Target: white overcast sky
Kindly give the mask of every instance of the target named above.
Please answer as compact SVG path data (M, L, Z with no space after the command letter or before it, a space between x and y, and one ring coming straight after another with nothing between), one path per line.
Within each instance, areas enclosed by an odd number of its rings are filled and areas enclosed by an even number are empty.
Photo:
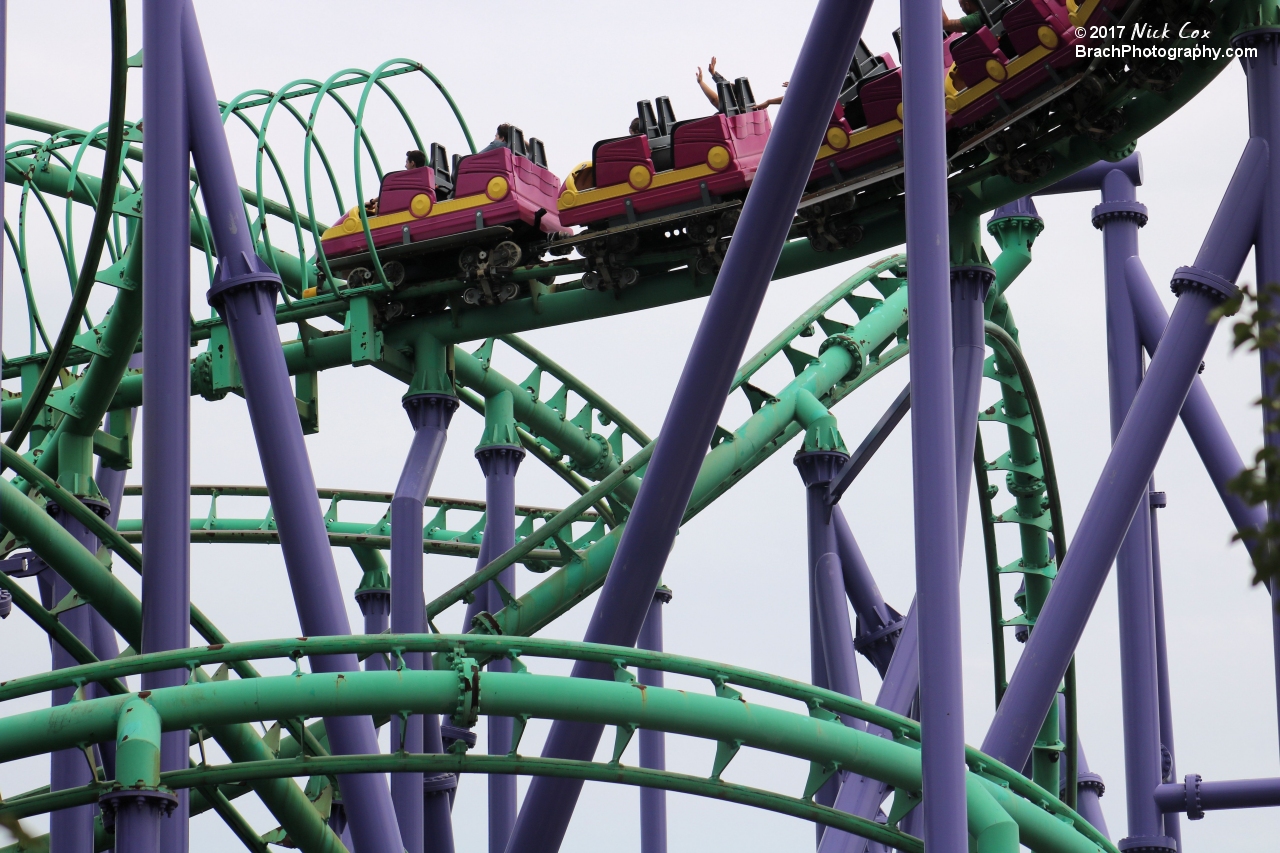
M545 141L551 168L560 174L589 155L593 141L623 132L637 99L669 94L681 119L710 111L692 77L715 54L726 76L749 75L758 98L771 97L789 76L813 2L592 4L569 2L196 2L219 98L406 56L423 62L448 86L481 144L503 120ZM1170 504L1160 517L1179 772L1219 779L1277 775L1277 731L1267 599L1254 587L1244 549L1229 544L1231 525L1181 426L1176 427L1155 476ZM780 452L682 531L664 575L676 598L666 611L667 650L808 678L803 493L788 448ZM1046 223L1031 266L1008 294L1045 406L1062 484L1069 533L1074 531L1108 451L1101 238L1088 222L1096 194L1039 201ZM1185 109L1141 141L1148 184L1138 192L1152 216L1141 237L1143 258L1158 284L1192 260L1247 136L1244 74L1233 65ZM10 4L8 109L87 128L106 119L109 46L105 3L72 0L58 4ZM526 335L651 432L656 434L704 304L695 302ZM398 402L404 387L371 368L328 371L321 381L321 433L307 440L319 485L392 490L411 431ZM193 594L232 639L294 635L298 627L278 549L199 544L192 549ZM889 440L844 499L844 509L888 601L905 613L914 586L908 429L904 426ZM1115 585L1105 588L1079 649L1080 720L1090 763L1107 780L1104 807L1114 839L1126 835ZM671 850L780 849L812 844L812 828L798 820L674 794L669 799ZM980 744L993 711L987 602L976 502L971 501L963 581L966 739ZM193 399L193 483L262 483L243 400L233 396L217 404ZM1256 360L1230 351L1229 333L1220 329L1208 351L1204 379L1244 457L1260 442ZM589 785L563 850L638 850L638 796L634 789ZM1188 850L1272 850L1280 819L1273 810L1215 814L1183 827ZM750 346L756 348L861 265L850 263L775 283L767 298ZM464 408L456 418L433 494L482 498L484 481L472 455L482 420ZM425 138L461 151L461 136L431 84L419 76L393 82ZM31 269L45 323L57 327L69 290L46 228L32 224ZM0 626L0 681L47 668L47 645L29 621L17 614ZM835 411L851 447L906 381L905 363L856 393ZM798 762L744 753L726 774L728 779L799 794L807 769ZM459 850L484 850L484 784L465 779L454 813ZM10 357L27 351L25 316L12 254L6 250L5 347ZM396 164L413 139L376 98L367 121L384 163ZM518 501L560 507L573 498L560 481L526 460L518 485ZM47 783L47 763L34 759L0 766L0 791L8 795ZM671 769L706 774L714 745L672 738L667 749ZM270 137L299 193L301 134L281 116ZM195 853L232 849L237 842L215 817L205 816L192 827ZM872 12L864 37L877 52L891 49L898 8L882 2ZM472 569L471 562L433 556L427 560L429 594L443 590ZM350 200L351 131L321 123ZM241 185L253 186L253 139L240 128L232 136ZM580 639L594 598L547 629L550 636ZM335 554L354 626L360 613L349 596L360 579L354 559L340 550ZM196 259L192 310L206 317L204 261ZM248 798L237 801L261 832L276 826L265 810ZM732 430L749 414L744 399L734 398L720 422ZM130 51L141 48L141 3L130 2ZM493 365L518 382L529 367L508 353ZM759 381L773 390L786 383L790 371L775 364ZM132 71L129 115L140 117L141 74ZM1002 562L1013 559L1015 534L1001 531ZM337 217L333 199L319 194L321 218ZM863 689L873 698L879 680L863 665ZM91 308L96 320L108 306L109 294L97 294ZM5 215L16 222L17 193L9 187ZM223 515L262 512L264 505L247 502ZM534 749L546 729L531 727L524 748ZM75 233L83 240L89 221L78 213ZM988 383L984 407L998 395ZM10 127L8 143L26 135Z

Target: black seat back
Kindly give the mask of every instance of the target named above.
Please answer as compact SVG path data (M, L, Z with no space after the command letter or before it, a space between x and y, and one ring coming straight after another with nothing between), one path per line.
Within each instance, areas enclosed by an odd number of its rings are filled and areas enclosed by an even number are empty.
M523 132L520 128L512 125L509 127L508 140L508 146L514 155L529 158L529 153Z
M656 104L657 120L661 136L669 137L671 133L672 127L676 121L669 97L665 96L661 96L656 99Z
M734 91L738 104L740 112L745 113L755 110L755 102L753 94L748 78L744 77L740 77L735 80L734 85Z
M864 42L860 40L848 73L843 83L840 95L838 99L840 103L846 106L856 98L857 91L861 83L887 73L888 69L886 62L881 56L872 54L870 50Z
M428 160L428 165L432 167L435 173L436 196L438 201L450 197L454 187L452 173L449 169L449 164L447 152L444 146L433 142L430 146Z
M718 111L727 116L739 115L742 111L738 104L733 84L726 80L717 80Z
M990 28L995 28L1002 18L1004 13L1012 4L1011 0L977 0L980 13L984 23Z
M529 157L535 165L546 168L547 164L544 143L539 139L531 137L528 141L529 153Z
M637 101L637 110L640 132L648 136L652 147L653 141L664 135L661 131L652 103L648 99Z

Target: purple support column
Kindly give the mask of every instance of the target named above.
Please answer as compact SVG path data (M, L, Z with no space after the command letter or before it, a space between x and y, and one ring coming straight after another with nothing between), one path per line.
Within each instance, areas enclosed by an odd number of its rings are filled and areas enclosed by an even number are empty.
M90 804L56 811L50 814L49 853L92 853L94 833L94 807ZM53 752L50 757L50 790L55 791L91 784L94 780L85 755L79 748ZM88 641L92 633L92 610L87 604L58 613L57 620L80 639ZM91 552L96 552L98 541L82 524L62 511L56 504L50 503L47 510ZM73 591L71 585L50 569L41 574L42 590L48 587L49 595L45 605L52 608ZM77 666L79 662L51 639L52 669ZM51 696L51 705L63 705L73 700L75 687L54 689Z
M857 617L855 648L870 660L883 678L886 673L903 626L903 617L885 602L839 505L832 508L832 525L835 532L837 553L840 559L846 593Z
M965 853L968 849L966 810L962 692L956 442L951 310L948 285L949 247L942 57L937 25L942 13L939 0L905 0L901 3L907 258L912 284L908 293L911 348L913 493L919 646L919 693L922 752L924 844L933 853Z
M847 609L844 576L838 552L837 533L832 521L832 509L825 504L825 494L831 480L848 458L847 454L831 451L801 451L794 458L806 488L808 554L810 582L811 636L815 651L822 652L814 659L823 666L821 686L861 699L861 693ZM852 718L845 718L846 725L865 730L865 725ZM838 785L837 781L833 786L832 802Z
M870 0L820 0L791 79L791 87L764 155L678 384L645 477L584 639L589 642L631 645L636 641L673 543L698 472L780 253L800 196L870 8ZM509 853L557 850L564 837L582 782L538 777L532 781L509 846ZM558 721L552 726L543 754L549 757L591 759L604 727ZM609 667L579 663L573 668L576 676L611 678Z
M1176 756L1173 733L1163 590L1157 518L1158 510L1165 507L1167 503L1165 493L1155 491L1153 482L1150 494L1150 522L1152 574L1154 601L1157 677L1160 721L1160 739L1163 749L1161 775L1162 782L1170 782L1176 775ZM1175 813L1163 816L1165 835L1174 839L1176 850L1183 850L1179 816Z
M194 11L188 2L183 22L183 55L193 153L219 263L207 298L227 321L240 366L243 388L302 631L311 636L344 635L351 633L333 559L274 317L279 279L255 253L234 172ZM357 853L402 853L403 849L385 777L379 774L345 775L338 777ZM373 724L369 717L329 717L324 720L332 753L347 755L378 754L379 748ZM312 656L311 667L318 672L346 672L359 670L355 654Z
M1266 522L1266 509L1260 506L1250 506L1228 488L1228 483L1243 470L1244 464L1201 379L1196 376L1179 415L1233 523L1238 530L1260 527ZM1143 345L1149 355L1153 355L1169 321L1169 316L1160 300L1140 258L1135 256L1128 259L1125 268L1129 294Z
M99 460L94 478L106 507L105 519L114 529L118 525L127 471L108 468ZM100 660L111 660L119 655L119 646L116 634L100 613L91 609L91 640L88 646ZM97 745L106 778L115 778L115 739L109 739ZM96 684L88 686L88 695L92 698L104 698L109 695L101 685ZM127 417L133 422L134 410L116 415L108 414L104 428L109 430L111 418L116 416ZM136 355L135 360L142 361Z
M1260 28L1245 31L1233 38L1233 46L1256 48L1257 56L1241 59L1247 81L1250 135L1266 142L1268 146L1280 144L1280 28ZM1280 169L1273 169L1264 177L1265 189L1257 235L1255 262L1258 287L1280 283ZM1275 397L1277 383L1276 372L1280 363L1280 354L1274 346L1260 350L1261 381L1263 397ZM1280 709L1280 582L1271 585L1273 633L1273 660L1278 709ZM1272 427L1275 414L1264 407L1264 442L1269 447L1280 445L1280 435ZM1280 519L1280 506L1267 506L1268 517L1273 520Z
M143 310L142 551L149 567L142 580L142 654L189 646L190 605L189 550L190 525L190 414L190 199L187 93L184 84L182 29L186 3L146 0L143 7L143 47L148 60L143 69L143 121L147 134L143 176L147 199L143 217ZM181 853L189 848L188 795L184 789L170 820L163 821L160 830L163 850ZM162 734L161 771L185 769L190 765L188 732L178 731ZM184 669L142 674L143 690L179 686L188 679Z
M857 699L862 697L848 613L843 592L843 582L839 557L833 553L820 555L815 567L816 595L818 615L824 641L824 655L826 659L829 689ZM845 716L845 725L864 731L867 725L861 720Z
M1163 819L1148 792L1161 782L1160 724L1154 588L1152 578L1150 512L1136 512L1115 558L1119 609L1121 679L1128 821L1127 843L1156 850L1173 848L1174 841L1164 833ZM1103 232L1110 424L1113 444L1119 434L1143 379L1142 347L1126 280L1126 261L1138 255L1138 231L1147 221L1147 208L1136 200L1136 188L1129 175L1117 169L1107 172L1101 179L1102 201L1093 211L1093 225Z
M1111 838L1099 801L1106 790L1101 775L1090 770L1081 739L1077 736L1077 802L1076 811L1105 837ZM1060 693L1058 697L1059 712L1058 713L1060 738L1065 744L1067 737L1065 699ZM1067 783L1065 760L1061 766L1060 793L1065 801L1065 787Z
M1162 345L1155 354L1117 438L1050 593L983 743L983 751L1011 766L1020 767L1026 759L1126 533L1146 491L1158 459L1216 327L1208 320L1211 311L1237 291L1233 283L1248 254L1259 212L1268 159L1267 144L1255 138L1248 143L1194 265L1177 270L1172 283L1179 297Z
M515 545L515 476L526 451L518 445L482 443L475 453L486 479L486 521L484 535L485 557L503 554ZM517 816L517 779L514 775L490 774L488 778L488 848L491 853L504 853ZM513 732L513 718L490 716L488 720L488 751L490 755L507 755L510 751ZM499 396L508 398L504 407L491 401L486 409L486 423L491 423L490 409L499 410L498 416L504 415L511 428L506 440L516 439L509 393L503 392ZM516 568L512 566L500 572L497 580L512 595L516 594ZM494 613L504 605L497 588L490 583L487 587L487 609ZM498 672L511 672L511 661L504 658L489 663L488 670Z
M136 796L118 797L112 806L114 813L115 853L167 853L167 849L162 846L162 830L168 823L161 819L166 815L163 801L144 794Z
M963 553L967 509L974 468L973 458L981 396L983 364L985 358L984 305L995 278L995 270L988 266L953 266L950 271L953 362L954 413L956 452L957 526L958 550Z
M364 618L364 634L369 635L380 635L389 629L391 601L389 571L380 552L373 549L356 546L352 551L363 571L362 579L354 594L355 598ZM364 660L365 671L385 671L388 667L388 657L380 653L371 655ZM346 823L345 814L342 819L342 827Z
M667 818L665 790L654 788L640 787L640 803L641 853L667 853ZM659 586L656 592L637 643L640 649L663 652L663 605L669 603L672 597L671 591L664 586ZM640 767L665 771L665 732L641 729L639 733ZM638 679L641 684L660 688L664 686L664 671L638 667Z
M456 396L430 393L407 396L403 402L415 433L391 502L391 629L393 633L419 634L427 632L423 578L423 507L445 446L449 423L459 404ZM422 853L428 842L431 851L452 851L453 837L448 795L444 792L423 797L424 773L391 773L391 791L401 836L407 853ZM443 752L437 714L409 716L406 722L393 715L390 734L392 750L403 749L406 753ZM404 665L410 669L422 669L431 663L424 653L403 653Z
M806 490L807 572L809 595L809 619L811 683L819 687L840 690L836 683L857 684L856 665L853 661L852 636L847 630L843 636L827 633L837 627L830 617L823 623L819 568L823 557L832 556L839 571L836 536L832 521L832 511L825 499L831 481L849 458L846 453L830 449L840 446L834 418L818 407L814 413L823 412L819 419L808 425L804 449L793 458ZM832 775L815 794L815 801L822 805L833 805L845 774ZM815 823L816 842L821 843L827 827ZM833 676L834 668L854 665L852 673L843 672ZM846 595L842 592L837 603L843 608ZM801 395L814 405L818 405L811 395ZM848 646L849 656L842 655L843 646Z

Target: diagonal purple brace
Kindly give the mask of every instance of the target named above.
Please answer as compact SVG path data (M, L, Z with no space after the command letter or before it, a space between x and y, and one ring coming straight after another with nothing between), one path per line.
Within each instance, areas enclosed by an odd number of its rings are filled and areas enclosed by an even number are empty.
M636 642L741 357L787 235L797 205L871 5L869 0L821 0L812 20L791 78L791 84L692 346L639 493L584 639L589 642L631 645ZM508 848L509 853L557 850L564 838L582 782L541 777L532 780ZM553 725L542 755L550 757L591 759L601 736L602 726L558 722ZM577 664L572 672L577 676L611 677L607 667Z
M1084 514L1074 540L989 729L981 750L1009 765L1019 767L1025 762L1036 736L1139 504L1146 498L1149 481L1216 327L1208 320L1213 309L1237 292L1233 283L1248 255L1259 214L1268 166L1268 144L1256 138L1248 142L1193 267L1179 268L1172 283L1179 298L1162 342L1133 401Z
M1244 469L1244 463L1201 379L1196 376L1180 413L1181 420L1234 525L1239 531L1262 526L1266 520L1265 507L1250 506L1228 489L1228 483ZM1169 316L1160 300L1140 258L1134 256L1125 261L1125 272L1129 293L1143 346L1149 355L1154 355L1169 321Z
M226 320L239 361L244 392L301 627L305 634L318 636L351 634L315 484L273 313L280 280L256 254L235 175L194 8L188 2L183 19L182 42L192 150L219 263L207 298ZM404 853L385 776L377 774L341 775L338 780L357 853ZM333 754L360 755L380 753L376 733L369 717L328 717L324 722ZM311 657L312 670L319 672L352 672L360 670L355 654Z

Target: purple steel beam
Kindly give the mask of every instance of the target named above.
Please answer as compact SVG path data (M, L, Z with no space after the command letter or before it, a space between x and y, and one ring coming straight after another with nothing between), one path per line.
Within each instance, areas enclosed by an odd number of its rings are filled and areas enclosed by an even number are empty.
M162 820L166 814L164 798L147 796L143 792L122 797L118 794L112 797L113 802L109 806L104 804L104 808L112 810L111 818L114 824L115 844L113 849L118 853L167 853L162 836L169 821Z
M1206 782L1197 774L1188 774L1183 783L1165 783L1156 788L1154 798L1159 808L1168 813L1186 812L1191 821L1201 819L1206 811L1280 806L1280 778L1267 778Z
M1153 575L1151 557L1150 511L1135 512L1115 559L1119 613L1121 680L1125 758L1128 842L1163 850L1174 843L1165 833L1162 816L1147 793L1161 782L1160 720ZM1110 425L1114 445L1143 379L1142 349L1126 281L1126 260L1138 256L1138 232L1147 222L1147 208L1136 200L1136 188L1128 175L1119 170L1108 171L1101 177L1102 202L1093 209L1092 224L1103 232Z
M665 790L654 788L640 787L640 853L667 853L667 818ZM659 652L663 652L663 606L671 601L672 593L661 585L656 592L637 643L638 648ZM665 732L641 729L639 735L640 767L665 771ZM660 688L664 686L664 671L638 667L638 680L641 684Z
M791 77L791 85L758 170L715 287L710 296L641 487L584 639L589 642L634 645L670 552L697 475L777 261L802 191L871 5L870 0L820 0ZM557 850L563 840L582 782L538 777L532 781L509 846L510 853ZM556 721L542 753L549 757L591 759L604 727ZM608 666L576 664L574 675L611 678ZM936 42L937 16L932 31Z
M1236 292L1234 284L1250 248L1259 212L1269 153L1265 141L1253 138L1247 145L1193 267L1179 268L1173 279L1179 298L1166 333L1168 345L1158 348L1088 504L1072 544L989 729L981 750L1009 765L1020 768L1024 764L1131 521L1146 492L1151 475L1216 327L1207 320L1212 310Z
M82 805L50 813L49 853L92 853L94 846L94 805ZM92 784L94 780L84 753L77 748L53 752L50 757L50 790L55 791ZM57 619L78 638L89 642L92 634L92 610L87 604L59 613ZM71 585L53 570L46 570L38 575L45 607L51 609L73 591ZM93 554L98 546L96 537L87 530L82 523L62 512L56 504L48 504L49 513ZM79 665L77 660L50 638L53 670ZM51 705L58 706L73 701L76 688L70 687L56 689L51 695Z
M862 698L856 659L844 590L840 560L835 552L826 552L812 560L811 579L811 592L826 670L826 681L829 689L857 699ZM838 773L823 787L830 787L830 804L834 804L843 787L858 783L850 782L852 774ZM817 833L819 850L823 849L828 836L848 835L835 829L825 828ZM866 730L865 722L841 714L844 724L860 730Z
M449 423L458 406L457 397L441 394L413 394L402 401L415 433L390 505L391 537L391 603L390 626L393 633L423 634L427 631L423 576L423 507L444 449ZM406 853L423 853L428 838L431 850L452 850L452 826L447 792L423 796L424 773L391 773L391 794ZM391 718L391 746L409 754L442 753L438 714L418 715ZM430 658L422 653L403 653L404 667L419 670L430 666Z
M860 693L852 640L845 611L843 636L839 632L839 623L832 612L824 621L822 614L824 607L845 609L846 592L840 591L836 601L824 604L821 600L824 593L819 573L831 569L821 562L829 556L836 572L841 574L835 530L832 523L832 508L825 502L829 487L834 478L848 462L848 454L827 450L797 452L794 460L806 489L807 529L807 570L809 594L811 681L814 685L843 692L847 689L856 689ZM815 801L823 805L833 805L846 774L842 773L829 778L815 795ZM827 828L815 824L816 841L821 844ZM856 721L846 717L845 725L854 725Z
M817 608L823 638L829 688L857 700L862 698L850 623L843 588L843 580L839 557L834 553L829 552L819 557L814 568ZM845 724L864 731L867 724L855 718L844 717Z
M956 266L951 269L951 324L952 328L954 407L957 507L957 537L959 554L963 553L968 502L974 467L973 460L981 395L983 366L985 358L984 305L995 277L995 271L989 266Z
M1105 786L1100 775L1090 770L1081 739L1077 736L1077 802L1076 811L1105 837L1111 838L1099 801L1105 791ZM1067 738L1065 698L1059 693L1058 700L1059 737L1064 743ZM1067 782L1066 764L1064 760L1060 770L1060 792L1064 800Z
M1234 525L1240 530L1263 526L1266 520L1266 507L1248 505L1228 488L1229 482L1243 470L1244 464L1201 379L1196 376L1179 415ZM1153 355L1169 321L1169 316L1160 300L1140 258L1135 256L1127 259L1125 269L1130 298L1143 345L1149 355Z
M99 460L94 478L105 504L106 520L114 529L118 524L127 471L109 468ZM98 611L91 609L91 641L88 646L100 660L111 660L119 655L119 645L115 632ZM113 738L97 744L106 778L114 778L115 766L115 742ZM100 684L93 684L88 687L88 695L93 698L104 698L109 694ZM133 423L135 410L114 414L108 413L104 427L109 431L111 419L115 417L128 417ZM133 360L142 360L136 355Z
M1246 75L1251 136L1265 141L1269 146L1280 144L1280 38L1280 28L1260 28L1245 31L1232 40L1234 45L1256 48L1256 56L1241 59ZM1280 283L1280 169L1273 169L1265 177L1266 186L1257 236L1255 262L1259 287ZM1277 709L1280 713L1280 584L1272 580L1271 587L1273 642L1273 663ZM1274 346L1260 349L1261 388L1263 398L1275 397L1280 359L1280 349ZM1276 413L1263 406L1264 444L1271 449L1280 446L1280 434L1274 429ZM1280 504L1266 507L1268 517L1272 520L1280 519ZM1263 321L1270 331L1274 331L1275 319ZM1271 310L1277 307L1273 296Z
M1117 170L1123 173L1134 186L1142 186L1144 176L1142 160L1139 152L1135 152L1117 162L1099 161L1052 185L1035 193L1035 196L1091 191L1101 189L1104 178L1112 172Z
M901 0L906 224L907 264L912 283L908 295L911 345L913 504L918 621L919 695L921 732L924 845L932 853L965 853L968 849L965 782L961 632L960 627L958 502L955 473L957 464L951 309L949 290L949 243L942 56L937 23L942 14L940 0Z
M1155 491L1153 481L1149 500L1152 578L1153 584L1157 675L1160 727L1159 737L1163 748L1161 774L1162 783L1171 779L1176 775L1176 757L1172 719L1163 588L1160 554L1157 514L1167 503L1165 493ZM1183 850L1181 834L1180 821L1176 814L1164 814L1164 833L1173 839L1177 850Z
M994 279L993 269L983 266L963 266L950 269L952 351L951 366L954 400L952 415L954 433L957 552L956 576L958 584L960 538L972 473L973 446L976 437L982 366L985 354L984 305ZM882 622L881 628L866 635L859 631L859 646L880 642L873 661L884 678L877 704L904 715L909 712L920 682L919 653L915 601L905 618L890 609L892 621ZM888 791L882 782L851 776L852 781L842 785L834 804L839 809L868 818L876 814ZM835 525L842 564L846 564L846 586L853 601L853 591L864 582L871 582L875 600L881 598L842 516ZM867 849L868 841L839 832L819 847L823 853L839 850L860 851ZM859 598L866 602L871 596L859 588ZM863 620L858 601L854 601L855 610ZM902 656L895 654L895 646L903 648ZM897 637L910 637L905 646Z
M389 571L379 551L369 548L354 547L352 551L364 573L361 581L354 595L363 617L365 635L377 635L389 630L390 611L390 588ZM388 657L383 654L371 654L364 662L365 671L385 671L388 667ZM345 812L341 819L341 826L346 827Z
M510 445L486 445L478 448L475 455L485 476L486 486L486 511L484 537L485 559L491 554L501 555L515 545L515 477L526 452L521 447ZM505 774L489 774L488 779L488 848L491 853L504 853L517 816L517 776ZM490 755L506 755L510 752L513 733L513 717L489 716L488 721L488 751ZM516 569L512 566L500 572L497 581L512 595L516 595ZM498 589L491 583L486 585L488 602L485 609L495 612L504 605ZM511 672L511 660L504 658L490 662L488 669L495 672Z
M190 445L190 183L189 130L182 36L186 4L151 0L143 4L143 47L148 60L143 69L143 123L147 130L147 154L143 166L143 181L147 188L147 208L143 213L143 332L142 551L151 567L142 578L142 654L186 647L190 644ZM163 821L159 830L163 850L181 853L189 848L189 794L182 790L171 820ZM161 771L185 770L190 764L187 731L161 734ZM179 686L188 679L185 669L143 674L143 690ZM133 817L140 823L157 811L144 809Z
M847 608L845 586L832 510L825 502L828 485L849 458L845 453L825 451L798 452L794 458L806 489L808 555L810 590L811 638L815 651L814 662L822 665L822 671L813 673L815 685L821 676L822 686L861 699L861 692ZM865 730L865 723L846 716L845 725Z
M219 263L207 299L227 321L239 362L244 392L302 631L311 636L348 635L350 630L331 549L316 496L316 488L273 315L280 280L255 253L231 159L194 10L188 2L183 20L183 50L192 150ZM345 775L338 777L357 853L400 853L404 850L384 775L377 774ZM378 754L380 748L370 717L328 717L325 722L332 753L348 755ZM355 654L311 657L314 672L359 671Z
M883 678L886 673L903 626L903 617L886 603L844 516L841 507L835 505L832 509L832 523L836 538L836 551L840 559L846 593L857 617L857 629L855 646L876 668Z

